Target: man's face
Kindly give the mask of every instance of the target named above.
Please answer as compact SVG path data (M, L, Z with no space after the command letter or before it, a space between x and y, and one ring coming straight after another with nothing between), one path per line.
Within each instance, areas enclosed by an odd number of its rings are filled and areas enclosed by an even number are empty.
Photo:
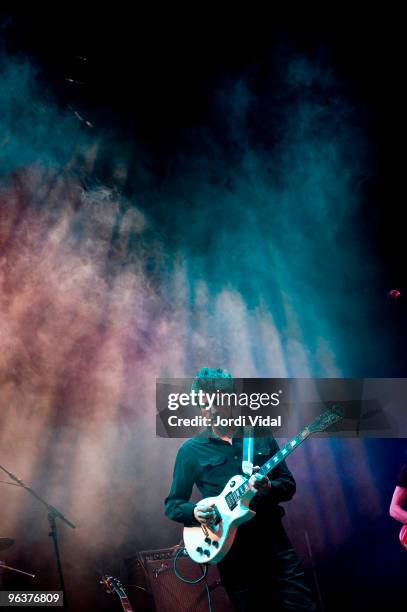
M227 417L231 416L231 408L228 406L217 405L215 402L211 407L209 403L204 403L206 404L201 405L201 410L203 415L207 417L209 416L213 416L217 414L221 415L223 417Z
M204 417L211 417L213 422L217 417L229 419L237 416L238 410L233 406L229 406L227 403L223 405L215 403L210 407L210 403L205 403L204 406L201 406L201 412ZM227 426L217 426L217 431L226 434L232 434L236 431L236 427L228 424Z

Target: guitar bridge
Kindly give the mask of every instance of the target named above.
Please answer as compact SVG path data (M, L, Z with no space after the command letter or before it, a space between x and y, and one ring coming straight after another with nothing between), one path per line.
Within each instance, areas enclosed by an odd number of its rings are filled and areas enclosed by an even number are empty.
M219 510L218 511L216 504L213 508L215 515L215 520L214 522L216 525L220 523L222 520Z
M201 523L201 525L200 525L203 532L205 536L205 537L209 537L209 532L206 526L207 525L205 525Z
M215 525L219 524L222 520L222 519L221 515L215 504L213 508L214 514L215 514L215 518L212 524ZM200 525L203 532L206 538L210 537L210 534L207 526L206 525L201 523ZM210 529L210 524L209 527Z

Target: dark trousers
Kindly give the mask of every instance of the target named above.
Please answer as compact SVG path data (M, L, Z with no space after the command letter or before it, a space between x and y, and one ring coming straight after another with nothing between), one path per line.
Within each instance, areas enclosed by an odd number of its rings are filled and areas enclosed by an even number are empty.
M235 607L237 612L252 612L262 610L315 612L316 608L309 589L306 584L304 573L297 555L290 542L280 521L265 524L255 520L257 517L251 521L240 526L233 545L226 557L218 564L218 568L222 583Z

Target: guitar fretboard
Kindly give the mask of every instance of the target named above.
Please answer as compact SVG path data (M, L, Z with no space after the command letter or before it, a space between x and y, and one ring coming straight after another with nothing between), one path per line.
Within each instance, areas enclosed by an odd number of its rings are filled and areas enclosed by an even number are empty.
M264 476L267 474L280 463L302 443L311 433L308 428L304 428L296 437L292 438L260 468L259 473ZM249 479L246 479L238 489L233 492L233 496L236 502L249 490Z
M127 596L126 597L120 596L121 603L123 608L125 612L133 612L133 609L131 605Z

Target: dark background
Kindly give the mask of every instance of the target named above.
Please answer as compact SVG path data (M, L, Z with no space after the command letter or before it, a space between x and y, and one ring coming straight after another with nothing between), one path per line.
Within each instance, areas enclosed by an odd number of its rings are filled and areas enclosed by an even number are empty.
M62 108L74 107L95 126L101 126L112 134L112 140L128 151L129 159L141 149L148 159L149 170L157 185L164 184L174 155L189 142L189 133L203 124L222 138L221 120L211 112L211 94L218 84L245 73L253 93L259 96L270 87L270 72L275 54L298 52L310 57L325 57L335 69L346 97L355 108L355 127L361 127L367 136L370 173L364 189L364 197L354 222L365 227L366 247L377 255L380 267L372 284L359 289L376 313L378 344L386 349L386 360L380 351L370 362L368 372L362 363L353 376L405 377L406 356L407 282L405 266L405 227L403 222L405 170L404 139L406 105L404 81L405 40L401 16L397 13L366 11L361 15L331 6L328 14L315 10L300 11L293 5L285 16L274 9L266 13L258 8L232 9L221 15L219 9L196 5L194 11L164 10L157 5L149 11L131 10L122 6L88 9L65 4L51 9L2 9L1 42L5 53L31 57L38 66L40 80L53 92ZM367 609L375 603L389 606L401 602L407 559L396 543L398 526L389 519L385 522L364 521L355 507L350 510L353 522L353 533L348 544L325 555L317 567L325 609ZM373 473L383 508L388 507L398 470L404 458L404 440L373 440L366 443ZM276 136L263 132L260 112L251 126L253 139L265 147ZM100 162L95 172L100 181L111 181L107 162ZM403 292L399 300L391 301L386 294L395 287ZM160 547L160 541L137 542L141 548ZM124 188L131 194L133 186L130 180ZM294 524L292 531L293 537L301 540ZM223 147L231 147L226 138ZM80 83L67 82L67 77Z
M397 304L386 298L389 289L407 287L404 259L405 230L402 221L404 206L404 186L405 90L403 83L405 44L399 15L395 12L345 10L335 5L324 11L312 6L305 10L294 6L286 11L257 9L224 12L199 5L194 10L166 9L157 6L129 9L122 4L116 10L79 8L65 5L46 10L37 9L2 9L2 47L9 53L33 58L39 69L39 77L57 98L63 108L73 108L98 127L109 130L113 140L132 157L142 149L156 185L164 184L174 157L180 149L199 147L189 135L203 124L222 143L222 120L214 112L211 103L214 91L221 84L243 75L255 95L267 97L276 67L275 57L298 53L311 59L324 58L335 71L343 94L354 108L353 125L362 129L368 144L369 174L363 187L364 197L354 222L365 227L366 249L377 253L382 268L376 271L376 286L360 286L360 292L377 310L377 332L391 357L372 364L373 372L353 372L355 376L404 376L407 301L403 294ZM266 147L272 145L276 134L264 133L261 107L250 126L251 138ZM98 178L109 183L108 161L97 167ZM125 188L130 194L135 186L129 178ZM229 141L225 138L223 145L233 159Z

